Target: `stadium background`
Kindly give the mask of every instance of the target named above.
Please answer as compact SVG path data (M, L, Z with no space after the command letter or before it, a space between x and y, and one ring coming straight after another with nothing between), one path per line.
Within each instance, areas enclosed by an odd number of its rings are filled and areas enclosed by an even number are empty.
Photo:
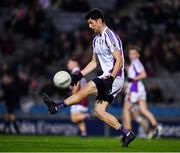
M148 92L148 101L150 108L164 128L163 133L163 137L180 137L180 96L179 92L180 80L180 11L180 1L176 0L146 0L140 1L121 0L123 1L115 0L98 0L29 0L0 0L0 55L1 77L3 76L3 71L4 67L8 67L18 82L15 87L15 93L18 97L17 100L11 100L17 107L16 115L21 134L43 134L66 135L77 135L78 131L76 126L69 121L69 109L66 109L54 116L48 116L46 107L41 103L40 92L45 91L54 99L59 101L69 95L69 90L60 90L54 87L52 83L52 78L55 72L62 70L66 70L66 60L72 55L79 55L82 67L87 64L91 57L91 42L93 37L88 29L84 19L84 14L90 9L95 7L104 10L107 23L112 29L118 33L123 42L125 55L127 47L132 44L137 45L142 48L142 54L141 59L144 64L148 74L148 78L144 81ZM87 122L89 135L116 135L117 133L99 121L90 118ZM123 94L120 94L109 110L121 120L121 112L123 101ZM0 132L3 132L4 122L4 115L6 111L3 98L0 102ZM135 130L139 135L143 136L142 129L134 124ZM87 77L89 79L93 78L100 71L98 70ZM90 97L90 108L92 108L94 103L94 97ZM3 96L3 91L0 87L0 95Z

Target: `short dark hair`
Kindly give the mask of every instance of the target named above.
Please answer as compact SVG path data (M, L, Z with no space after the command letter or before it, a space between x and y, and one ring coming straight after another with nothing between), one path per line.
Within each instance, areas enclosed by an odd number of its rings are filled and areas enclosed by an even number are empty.
M91 19L90 18L94 20L101 19L103 23L104 21L104 16L103 12L99 9L96 8L91 10L86 14L85 19L87 20Z
M80 57L78 55L74 55L70 57L69 60L76 61L78 64L79 62Z
M128 51L131 50L136 50L140 55L141 51L141 48L137 46L133 45L131 45L128 47Z

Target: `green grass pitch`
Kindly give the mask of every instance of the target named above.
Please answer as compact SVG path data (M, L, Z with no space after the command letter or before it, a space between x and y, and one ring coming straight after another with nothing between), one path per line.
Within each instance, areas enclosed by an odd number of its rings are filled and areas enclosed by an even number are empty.
M118 138L112 137L92 137L84 138L76 137L54 136L29 136L25 135L21 136L13 135L0 135L0 152L180 152L180 140L178 139L160 139L152 140L140 139L138 138L133 141L128 148L124 148L120 147L120 143Z

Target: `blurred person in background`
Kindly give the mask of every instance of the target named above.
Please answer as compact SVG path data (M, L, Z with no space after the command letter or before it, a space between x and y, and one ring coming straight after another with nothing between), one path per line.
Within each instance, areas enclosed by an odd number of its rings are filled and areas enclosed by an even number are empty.
M15 72L14 73L14 69L10 69L10 68L7 64L3 64L2 66L1 82L1 87L3 92L3 96L0 98L3 99L5 102L5 104L7 112L5 115L5 120L4 133L12 133L19 134L19 129L18 125L16 121L15 111L19 106L20 99L20 95L19 91L20 91L18 87L19 83L19 80Z
M88 112L88 98L86 97L79 103L75 105L71 106L71 111L70 109L71 115L71 119L73 123L77 124L78 127L80 131L80 133L82 137L86 137L87 136L87 132L85 120L86 119L90 117L90 114ZM72 57L68 60L67 65L67 69L71 71L71 74L79 73L80 69L79 63L78 61L78 57ZM85 78L82 78L75 86L71 87L72 94L74 94L78 92L81 88L87 84L87 82Z
M142 126L146 134L147 133L149 132L149 126L146 119L141 115L140 108L138 104L134 104L128 109L128 113L127 112L125 113L123 112L122 118L124 127L129 130L133 130L131 123L131 121L132 119L138 123ZM124 88L124 89L126 93L127 88L127 84L128 84L126 81ZM125 105L126 99L124 99L124 107L126 104ZM123 111L127 111L127 110L123 110ZM126 115L126 116L123 115L127 114Z
M157 121L153 114L148 110L146 100L146 91L143 83L142 80L147 77L144 67L139 59L140 57L140 48L135 46L131 46L128 51L128 55L131 63L130 64L128 68L128 73L127 71L128 78L128 82L129 82L126 89L126 93L124 105L123 115L124 119L125 127L129 129L132 129L131 124L131 119L130 112L131 114L131 109L133 106L134 105L138 105L140 110L140 113L143 115L150 121L151 125L151 132L150 132L148 137L150 138L159 136L161 132L161 127L159 126L158 125Z

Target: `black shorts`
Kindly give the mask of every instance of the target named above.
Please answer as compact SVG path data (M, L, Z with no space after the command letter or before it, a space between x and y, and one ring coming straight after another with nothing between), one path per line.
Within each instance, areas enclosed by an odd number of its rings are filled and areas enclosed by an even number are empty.
M96 78L92 80L96 85L96 87L98 91L96 98L96 100L102 100L107 101L110 105L114 99L114 96L110 94L108 94L105 92L105 88L103 80L99 78Z

